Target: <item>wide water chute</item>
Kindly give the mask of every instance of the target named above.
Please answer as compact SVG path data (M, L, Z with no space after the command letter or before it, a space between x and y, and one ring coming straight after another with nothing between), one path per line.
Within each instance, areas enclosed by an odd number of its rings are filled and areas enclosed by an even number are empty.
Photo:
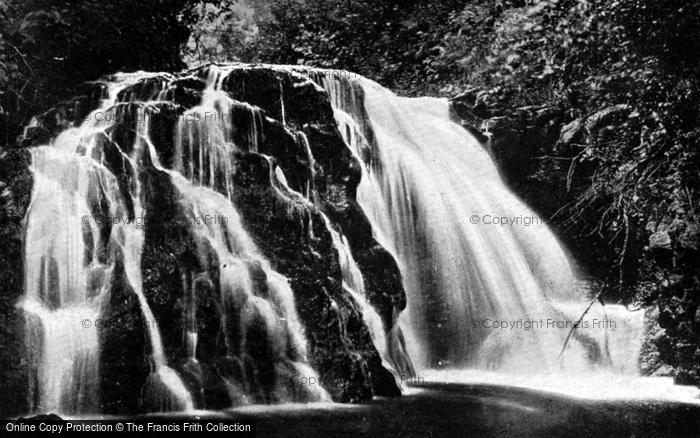
M643 324L643 312L630 312L620 306L593 306L562 353L567 335L588 305L588 298L579 288L564 250L546 224L505 186L490 156L474 137L450 118L449 102L445 99L400 97L369 80L341 75L319 75L318 80L329 93L339 128L351 150L363 164L363 175L357 198L373 224L375 237L396 256L401 268L408 306L401 319L412 358L420 369L447 368L479 368L524 373L548 373L569 370L617 369L636 374ZM615 331L613 325L626 327Z

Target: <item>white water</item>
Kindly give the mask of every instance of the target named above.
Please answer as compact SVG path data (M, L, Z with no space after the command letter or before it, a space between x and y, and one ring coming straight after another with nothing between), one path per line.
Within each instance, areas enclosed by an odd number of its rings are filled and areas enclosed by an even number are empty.
M357 198L372 223L376 239L393 253L400 265L409 308L400 316L409 352L418 369L414 381L496 382L548 390L594 398L634 398L687 399L690 392L674 387L670 379L640 379L638 362L643 338L644 320L643 311L630 312L622 306L594 304L562 352L568 333L591 301L579 289L563 248L546 225L505 187L490 156L468 132L450 120L448 100L429 98L402 98L366 79L343 80L321 77L319 81L329 93L341 133L355 156L363 163L363 175ZM582 380L593 389L600 386L594 382L608 382L609 390L579 392ZM499 217L514 218L516 223L504 226L487 222Z
M399 98L367 79L353 82L364 91L364 101L342 80L325 80L344 139L365 169L357 197L370 219L377 239L394 254L400 264L409 305L401 320L412 359L418 364L420 379L495 382L575 394L582 371L591 379L609 382L609 392L583 395L595 398L678 397L667 380L654 380L657 391L635 390L644 315L616 306L594 306L585 319L590 327L578 330L562 356L558 356L570 327L549 327L549 321L573 324L588 304L577 289L565 252L544 224L502 226L484 223L484 217L530 217L534 214L507 190L489 156L473 137L449 120L447 100ZM99 338L96 326L83 327L82 320L96 321L108 289L117 252L123 259L126 275L139 300L151 344L153 370L142 392L144 406L153 410L192 410L192 400L176 372L167 365L159 330L142 289L141 268L142 230L128 223L114 227L110 236L101 241L97 224L81 222L86 215L126 216L126 206L113 175L103 166L98 139L112 123L97 122L93 117L77 128L66 130L48 147L34 148L32 169L36 180L27 219L25 242L25 296L20 304L25 311L37 372L36 412L94 412L99 406ZM223 218L227 221L192 227L202 266L207 266L209 249L214 251L222 269L218 280L223 302L229 307L225 323L239 324L241 339L227 339L231 357L252 354L247 332L262 325L272 353L277 384L270 401L329 400L320 386L300 388L295 379L317 375L306 361L306 342L287 279L272 270L244 229L232 203L232 154L240 150L257 151L262 137L260 113L248 105L233 101L220 89L227 72L212 67L202 102L183 117L174 134L176 157L172 170L162 168L150 137L148 112L140 114L137 140L127 161L136 175L144 153L156 167L169 173L180 195L183 214L193 220L204 217ZM364 297L364 282L344 237L328 225L340 257L345 287L360 305L373 340L385 363L392 362L382 321ZM100 111L107 111L116 104L118 91L148 75L140 73L118 77L110 86ZM248 137L234 141L236 124L210 114L249 113L244 126ZM232 399L251 400L257 383L249 380L241 387L229 381ZM186 325L189 361L196 362L197 334L192 323ZM546 321L546 328L494 328L494 321L509 324ZM144 217L138 182L131 192L135 217ZM251 277L251 265L265 273L266 291L258 290ZM151 101L167 99L168 85L166 81ZM305 198L314 199L313 169ZM287 182L279 167L274 174L282 186ZM300 138L307 148L309 164L314 160L305 138ZM110 212L96 212L101 200Z
M129 282L137 296L151 343L153 374L149 381L161 382L158 389L146 389L148 396L164 409L192 409L191 399L176 375L167 366L157 325L141 289L140 255L143 244L142 231L133 224L120 223L115 225L106 241L101 236L100 217L128 217L128 212L115 177L105 168L90 159L52 147L32 148L32 169L35 179L25 236L25 296L22 306L26 313L29 326L31 348L40 349L35 366L39 371L39 401L34 410L45 412L96 412L99 390L99 346L98 329L103 301L108 294L116 259L121 258ZM141 214L137 196L134 200L135 214ZM100 204L107 204L108 211L98 210Z
M389 355L389 347L387 343L386 330L380 316L367 300L365 292L364 278L351 253L346 237L335 230L331 224L329 219L324 215L326 225L332 236L333 242L338 252L341 267L343 282L343 286L348 293L350 293L360 306L364 321L369 330L374 345L377 349L385 368L396 372L391 365L391 359Z
M414 383L444 382L522 388L562 395L578 399L622 401L630 400L649 401L681 401L687 403L700 404L700 391L697 387L674 385L673 377L644 377L615 373L598 373L587 375L564 373L553 373L546 376L507 373L470 369L456 370L426 370L422 373L419 381L414 379Z
M213 250L217 257L220 271L219 278L222 301L225 307L224 324L228 328L237 321L240 327L240 339L228 339L229 352L232 356L241 357L253 353L254 345L248 345L248 331L261 321L264 326L271 356L264 359L274 363L277 371L277 386L273 394L273 402L294 401L310 401L329 400L328 396L320 386L288 385L288 380L301 377L318 379L318 375L307 364L307 344L296 311L293 293L286 278L273 270L266 259L262 256L245 230L237 211L226 197L208 188L192 186L185 178L175 172L171 172L172 180L182 197L181 204L185 217L194 225L191 231L199 249L200 264L209 268L209 250ZM244 391L229 382L233 398L251 400L251 392L256 383L249 380ZM251 266L256 267L265 273L267 290L259 290L251 277ZM297 393L288 392L291 386ZM202 220L208 217L213 220Z
M244 228L240 217L231 201L233 190L232 176L235 163L233 154L238 151L257 152L262 134L262 116L259 110L247 104L232 100L221 88L228 70L211 67L201 103L184 114L177 126L174 140L176 156L173 170L163 169L155 149L150 148L151 160L158 169L168 172L179 195L183 217L190 225L190 231L197 246L200 263L208 272L219 270L219 285L224 311L222 315L229 357L241 360L255 354L261 341L267 344L271 356L253 358L272 363L275 375L275 386L268 400L276 403L292 401L327 401L331 399L320 385L302 385L298 383L302 378L320 380L315 371L308 365L306 339L296 311L293 293L287 279L272 269ZM253 401L261 383L247 377L242 387L231 380L227 382L231 399L246 403ZM251 269L259 269L265 276L265 290L260 290L251 276ZM260 328L262 324L266 338L249 340L249 331ZM211 266L210 251L215 253L219 266ZM192 358L196 358L196 341L190 341ZM235 115L243 115L243 123L238 125L232 120ZM189 339L197 339L197 332L188 332ZM233 339L228 336L232 332L239 332L239 338ZM242 131L245 135L239 136L236 143L235 131Z
M226 92L221 90L222 83L226 77L228 70L213 66L210 70L206 88L203 93L202 100L199 105L189 110L179 119L175 135L175 158L174 169L186 177L194 184L223 189L230 199L232 187L231 177L234 167L232 154L237 150L257 151L261 142L262 130L262 116L260 111L246 103L232 100ZM238 144L234 144L234 137L240 132L244 133ZM233 119L235 115L238 119L236 124Z
M129 213L115 177L101 163L109 130L119 119L120 100L137 105L135 140L130 155L123 154L133 180L129 185L134 218L144 218L148 213L142 206L139 166L147 162L168 173L181 197L182 213L197 244L202 267L218 271L222 302L226 305L224 323L241 338L227 340L231 359L238 358L248 368L244 385L229 382L231 399L246 404L260 395L260 383L247 377L256 375L254 361L243 360L261 349L248 343L248 330L263 328L267 341L255 337L251 343L267 342L272 356L263 358L273 364L275 386L267 400L273 402L330 400L320 385L301 385L302 379L320 381L315 371L307 364L307 345L287 279L273 270L246 233L231 201L234 152L241 150L257 151L262 132L262 113L247 104L231 100L220 88L227 72L212 67L201 104L185 113L180 119L173 139L176 154L172 171L162 167L150 135L151 113L157 103L168 98L169 77L164 77L158 89L142 103L135 92L119 97L119 92L143 79L156 78L155 74L141 73L118 75L107 84L106 97L81 126L65 130L47 147L34 148L32 168L36 179L27 220L25 251L26 294L21 304L27 315L30 347L40 351L35 355L38 395L34 411L70 413L96 412L99 408L99 360L100 342L96 326L102 304L108 293L116 257L122 260L127 278L139 301L150 342L152 371L141 391L142 409L149 411L192 411L194 402L177 373L168 366L158 325L143 292L141 267L144 233L138 221L126 221ZM189 366L198 366L194 296L189 297L184 333ZM100 219L119 218L105 242L100 241ZM265 290L258 290L250 271L255 267L265 275ZM213 249L221 265L211 266L208 251ZM184 277L183 293L196 293ZM97 210L105 204L109 211Z
M98 184L106 188L114 188L115 182L108 173L86 161L49 148L37 148L32 151L34 180L33 194L26 221L25 250L25 296L20 305L25 310L28 326L29 340L36 354L32 365L37 371L38 394L34 396L36 411L82 412L96 409L98 401L98 378L99 348L97 331L93 324L99 312L101 293L112 268L99 258L95 247L87 247L84 234L97 246L100 242L97 228L93 226L84 227L81 217L91 213L88 195L90 187ZM105 196L114 196L114 190L105 190Z
M154 75L143 73L116 76L108 85L107 96L80 127L67 129L54 139L51 146L32 148L32 169L35 178L25 235L25 296L21 305L27 314L30 348L40 350L35 358L38 375L39 401L34 407L34 411L68 413L97 411L99 395L99 340L97 327L102 303L108 293L116 258L121 258L127 278L138 299L151 346L152 372L143 390L144 408L151 410L191 410L193 406L191 398L178 376L167 364L157 323L142 290L141 253L143 246L143 230L133 221L119 220L113 227L105 242L100 239L100 225L114 218L127 219L129 213L115 177L102 164L101 142L106 138L105 132L117 118L114 111L119 91L139 80ZM132 156L124 156L134 174L132 201L134 217L143 217L137 161L142 150L135 147ZM101 202L109 207L107 211L97 210Z

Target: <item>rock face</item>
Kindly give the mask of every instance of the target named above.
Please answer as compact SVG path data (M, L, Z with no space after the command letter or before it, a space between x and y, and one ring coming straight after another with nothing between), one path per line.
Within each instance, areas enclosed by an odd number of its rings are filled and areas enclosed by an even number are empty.
M231 134L236 147L228 158L233 164L228 175L206 174L218 182L213 187L224 195L231 188L232 200L246 229L274 270L288 278L308 343L308 360L320 376L320 383L336 402L366 401L374 395L395 396L401 393L393 374L385 368L365 324L360 306L343 286L340 260L325 221L349 236L351 249L365 278L368 301L377 308L389 333L406 302L396 261L373 239L369 222L354 198L361 170L339 134L327 94L301 73L251 66L231 68L220 88L241 104L219 117L229 117L235 129ZM125 194L135 184L135 176L123 162L123 154L145 145L139 139L139 122L147 113L151 140L160 162L158 166L145 154L137 177L141 188L141 201L148 216L142 219L145 240L142 258L143 290L159 326L168 363L181 377L198 408L219 409L245 402L276 402L269 389L276 386L268 349L263 338L256 338L259 351L242 358L232 357L229 349L236 336L223 321L227 304L222 301L219 280L222 268L215 260L203 266L200 248L181 219L181 200L167 170L192 151L177 149L174 139L179 123L189 110L201 102L210 68L205 67L179 75L146 76L120 92L116 121L100 144L101 161L116 177ZM2 346L11 348L10 361L0 364L0 380L5 382L0 400L3 413L25 414L30 406L22 335L23 315L14 307L22 292L22 221L29 203L32 184L28 153L20 148L0 156L0 231L3 236L0 306ZM101 404L103 412L123 414L138 411L140 391L148 377L149 345L144 321L134 293L125 278L123 266L117 265L101 323ZM103 84L87 84L82 95L37 118L19 144L25 148L43 144L66 127L79 125L105 95ZM260 387L254 400L240 400L231 392L231 382L252 371ZM258 294L266 296L266 273L253 263L248 266ZM198 336L196 360L190 357L191 343L184 337L188 324L196 324ZM297 384L287 385L293 398L301 400L306 390ZM137 102L160 92L168 97L145 106ZM193 296L196 315L187 315L188 296ZM286 185L278 182L282 172Z
M5 417L15 413L25 413L29 408L33 390L31 383L34 379L28 373L31 352L25 342L25 319L22 311L15 306L23 293L23 266L22 223L30 203L33 180L29 167L30 163L30 154L23 150L0 152L0 241L2 245L0 252L0 345L2 345L3 359L0 364L0 380L2 387L0 394L0 417Z
M665 292L657 302L655 312L660 330L653 340L658 349L659 357L673 370L671 374L675 376L677 383L700 385L700 303L697 292L697 267L700 263L700 246L698 241L700 234L697 223L684 220L667 218L658 224L649 223L647 228L650 233L649 246L654 262L665 270L665 275L661 282Z
M451 100L454 117L461 121L463 126L483 141L487 146L493 158L497 163L503 177L510 187L543 217L548 217L569 201L566 184L562 184L561 175L566 175L570 161L546 158L556 155L566 158L574 155L579 151L571 144L580 138L581 126L571 125L567 130L561 131L559 125L563 118L561 113L554 108L538 107L520 107L507 112L487 106L480 98L479 91L475 90ZM569 149L569 155L562 155L556 148Z

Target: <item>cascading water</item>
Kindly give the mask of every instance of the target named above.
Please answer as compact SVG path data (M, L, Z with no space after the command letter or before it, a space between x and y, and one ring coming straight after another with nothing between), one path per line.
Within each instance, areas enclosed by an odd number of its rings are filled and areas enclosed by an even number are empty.
M191 180L195 184L224 189L227 196L231 197L232 183L230 179L233 172L232 154L236 149L235 142L253 152L257 151L262 138L262 115L260 111L246 103L233 100L221 88L228 71L213 66L206 81L207 85L203 93L202 100L199 105L187 111L178 122L175 137L176 147L174 169Z
M248 340L248 332L262 322L267 338L261 341L269 346L270 357L258 357L262 361L272 363L276 384L269 401L306 401L329 400L329 396L320 386L304 387L294 383L294 378L319 378L307 362L307 346L294 304L294 296L286 278L273 270L258 250L244 229L240 218L232 203L232 166L234 152L246 150L257 153L262 136L260 111L247 104L232 100L221 88L228 71L211 66L200 105L189 110L178 124L175 141L176 156L175 171L169 171L172 181L180 194L183 212L195 226L192 231L199 250L200 263L204 266L210 265L208 250L213 249L219 261L221 298L227 307L225 323L227 334L240 327L240 339L226 339L230 357L244 358L254 356L259 349ZM231 382L227 382L233 399L251 400L254 395L255 379L247 379L243 388L238 388ZM264 290L260 290L251 276L256 269L262 272L266 280ZM157 152L152 150L152 162L158 163ZM231 119L237 115L239 123L232 123ZM238 128L244 135L235 135ZM220 189L226 196L216 193Z
M28 212L25 242L25 297L22 306L27 313L31 347L40 351L35 355L39 396L34 404L35 410L59 412L94 412L98 410L99 378L99 355L98 324L103 301L108 295L116 260L121 259L128 280L138 299L151 344L152 372L143 390L144 407L153 410L190 410L193 406L190 396L177 375L167 364L157 324L142 290L141 253L143 246L143 231L132 221L116 221L106 237L99 218L126 218L130 216L142 217L137 161L140 151L135 149L132 156L123 155L134 176L133 192L127 203L116 179L102 164L105 152L103 148L107 130L115 119L114 109L119 91L151 74L118 75L109 85L100 107L92 113L81 127L66 129L50 145L32 149L32 169L36 180L33 190L31 207Z
M97 387L99 343L96 329L92 324L99 312L103 288L111 267L105 259L105 242L101 240L96 226L85 226L80 218L89 215L101 195L111 199L110 205L115 206L115 181L108 172L88 162L51 148L36 148L32 154L35 179L34 193L27 218L25 245L25 297L20 305L24 309L28 324L29 341L35 350L35 362L31 365L36 369L38 394L33 395L35 410L42 411L75 412L96 410L98 399ZM96 187L103 187L105 191L90 198L87 194Z
M100 332L93 322L99 320L108 300L117 269L122 269L140 307L150 346L151 371L140 393L143 411L191 410L197 403L179 376L203 376L202 367L212 367L224 382L229 400L236 404L328 400L330 396L319 386L298 385L301 377L319 379L307 360L307 344L288 279L275 271L246 231L233 201L237 155L259 154L268 160L271 187L286 207L322 208L321 183L309 140L301 130L292 135L293 114L285 107L282 82L279 89L282 127L307 156L296 157L310 173L293 181L302 194L293 190L273 158L259 153L265 143L265 114L259 108L234 100L223 88L229 72L238 67L212 67L196 79L204 82L200 102L181 113L167 140L173 151L158 150L164 140L152 134L151 115L174 98L174 76L142 73L118 75L108 82L102 105L79 126L65 130L47 146L32 148L32 169L35 180L25 230L25 294L19 305L25 311L32 362L31 395L35 412L87 413L100 411ZM302 71L328 91L343 138L364 169L356 197L372 224L374 237L395 256L401 269L408 307L399 320L421 377L446 375L431 370L477 369L526 374L564 375L563 371L611 370L636 376L644 315L618 306L593 306L560 356L567 332L588 305L581 297L566 256L553 234L506 188L488 154L462 127L450 121L447 100L399 98L371 81L311 71ZM84 217L143 218L149 214L142 183L146 167L169 180L188 234L194 244L197 271L182 270L183 364L170 368L156 318L144 291L142 266L146 232L132 220L105 225ZM342 267L343 288L357 303L386 369L396 362L397 328L389 332L367 299L364 279L345 236L324 216ZM210 291L217 291L221 326L216 341L204 339L198 317L199 307ZM115 134L121 112L135 109L134 137ZM203 343L225 351L217 364L200 364ZM113 174L107 156L121 155L122 170ZM520 219L506 227L489 222L489 218ZM299 223L313 240L313 225ZM300 74L299 68L282 67L287 74ZM133 139L133 144L117 144L117 137ZM146 87L130 87L141 81L150 81ZM496 327L502 321L522 325Z
M374 308L368 303L365 293L365 288L363 276L352 255L346 238L334 229L327 217L324 215L326 225L332 236L333 241L338 253L342 272L344 287L360 305L365 323L369 329L372 340L379 353L384 365L387 369L393 370L391 363L384 324Z
M99 340L97 326L102 302L109 293L110 278L116 257L121 257L126 275L138 298L151 342L152 372L142 390L142 403L145 410L191 410L194 403L176 372L168 367L155 318L142 291L141 256L144 232L131 221L117 221L106 240L96 223L90 220L95 217L126 218L129 212L115 177L100 164L103 158L99 145L116 118L119 91L136 82L153 75L136 73L119 77L108 85L107 96L81 127L65 130L53 142L52 147L33 148L33 170L36 180L27 220L25 251L25 297L21 304L27 316L30 346L35 349L36 387L34 410L50 412L96 412L99 408ZM193 230L200 240L208 240L228 268L221 276L221 291L231 295L225 299L240 306L241 324L245 334L247 326L263 319L277 359L291 349L296 356L288 364L276 359L277 372L291 379L293 375L314 376L314 372L305 362L306 347L295 311L291 291L285 278L271 270L245 233L230 202L213 191L195 187L173 171L173 181L185 200L183 208L190 214L196 211L202 217L215 216L227 219L223 229ZM222 185L230 191L231 159L231 126L214 118L214 114L230 114L231 100L211 86L205 93L200 109L204 114L193 112L203 124L181 126L175 141L180 147L176 166L199 184ZM160 164L149 137L149 111L139 106L135 143L130 156L125 156L134 173L131 203L132 217L143 217L137 171L144 152L158 168ZM247 263L263 265L271 302L255 295L252 280L237 282L249 276ZM296 399L328 399L321 388L309 388L310 394ZM281 382L277 391L278 400L292 399ZM196 355L196 333L189 333L192 358ZM167 96L165 81L157 95L158 100ZM244 333L239 348L245 350ZM255 146L257 139L250 137L249 144ZM131 95L123 97L133 101L138 97ZM182 151L183 142L191 149ZM109 211L98 210L107 204ZM289 384L298 391L302 386ZM252 136L258 131L248 129Z
M569 329L587 307L561 246L548 228L504 186L488 153L462 127L450 120L448 101L444 99L399 97L369 80L321 76L317 79L329 93L341 134L364 168L357 198L373 224L375 237L395 255L401 268L409 308L401 317L411 356L424 375L431 368L481 368L528 374L541 374L612 368L637 375L644 312L630 312L619 306L596 306L591 309L560 359L560 353ZM495 221L508 217L513 222L504 226ZM498 327L503 320L516 326Z
M50 145L33 149L33 169L36 181L27 220L25 277L27 294L21 304L27 315L31 346L41 350L36 356L37 393L35 411L88 412L99 411L99 338L96 324L75 325L75 321L99 321L101 307L109 294L115 262L118 258L140 305L151 345L151 373L141 391L142 409L149 411L192 410L194 401L176 371L168 367L158 325L143 291L141 259L145 236L136 218L145 218L140 174L145 164L167 174L179 196L181 212L196 245L200 264L208 272L218 272L228 366L242 370L236 382L225 378L231 400L238 403L330 400L321 386L300 385L301 378L319 380L317 374L307 363L307 346L287 279L273 270L247 234L231 201L234 152L247 150L255 153L262 138L262 114L250 105L232 100L221 88L226 72L212 67L200 103L180 117L172 139L175 152L171 171L162 165L151 135L151 113L170 97L170 76L142 73L116 76L107 86L104 100L80 127L64 130ZM199 287L209 276L183 275L184 302L189 303L183 313L187 362L182 368L192 375L201 374L197 351L198 337L196 319ZM126 149L109 138L127 106L136 107L133 145ZM107 147L120 148L129 178L127 199L116 177L104 165ZM117 218L107 236L94 217ZM146 93L130 87L143 79L155 84Z
M308 365L306 356L307 346L294 304L294 296L286 278L273 270L257 249L243 227L238 214L229 200L220 194L204 187L193 187L183 176L171 171L172 180L182 196L181 203L185 215L194 226L192 232L199 249L198 253L203 267L209 264L209 249L213 250L217 256L220 272L219 277L222 302L227 306L224 323L227 336L226 344L231 357L251 357L273 364L276 386L272 392L272 402L328 400L327 394L319 387L293 385L293 379L298 376L319 378ZM244 388L238 388L232 382L228 382L232 397L236 399L251 400L258 382L253 379L247 379ZM259 323L265 327L266 337L262 340L258 338L249 339L248 333L254 331ZM269 346L270 357L257 357L260 341ZM252 277L257 272L263 272L265 283L262 290ZM240 332L240 339L229 338L227 334Z

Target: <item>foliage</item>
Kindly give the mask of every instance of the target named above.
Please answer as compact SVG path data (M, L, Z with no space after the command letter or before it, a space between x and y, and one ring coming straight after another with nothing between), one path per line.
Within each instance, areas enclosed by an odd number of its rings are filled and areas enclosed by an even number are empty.
M184 50L184 59L187 64L192 66L206 62L241 61L249 61L256 58L256 44L259 33L259 24L268 20L270 15L268 1L260 0L253 1L239 0L222 0L217 2L208 2L197 5L193 10L195 24L192 28L191 36Z
M441 37L445 34L448 14L463 3L457 0L437 1L415 0L276 0L271 5L271 20L261 25L261 34L258 47L259 59L270 62L308 65L326 68L343 68L378 80L388 86L413 93L423 91L423 85L434 85L440 80L440 72L431 67L431 61L439 54Z
M700 89L698 64L700 33L700 5L693 1L648 3L638 0L545 0L526 6L511 4L509 8L493 8L493 2L474 3L452 18L460 30L452 35L446 62L461 60L466 68L466 83L488 90L481 97L492 106L533 105L560 108L568 120L586 120L587 138L572 157L572 172L579 168L593 169L584 175L590 183L582 193L572 193L575 201L563 209L569 229L585 239L599 239L612 254L604 254L606 262L620 268L611 270L618 287L644 284L645 249L650 230L647 223L678 220L693 223L697 221L698 155L700 107ZM482 48L467 50L467 40L477 32ZM618 117L606 120L606 110L623 109ZM485 62L478 59L486 52Z
M6 117L3 144L10 144L29 117L46 109L57 101L71 95L76 85L116 71L151 70L176 70L185 66L180 58L181 47L189 36L189 28L194 18L192 8L201 2L192 0L127 0L116 2L93 0L0 0L0 84L0 104Z

